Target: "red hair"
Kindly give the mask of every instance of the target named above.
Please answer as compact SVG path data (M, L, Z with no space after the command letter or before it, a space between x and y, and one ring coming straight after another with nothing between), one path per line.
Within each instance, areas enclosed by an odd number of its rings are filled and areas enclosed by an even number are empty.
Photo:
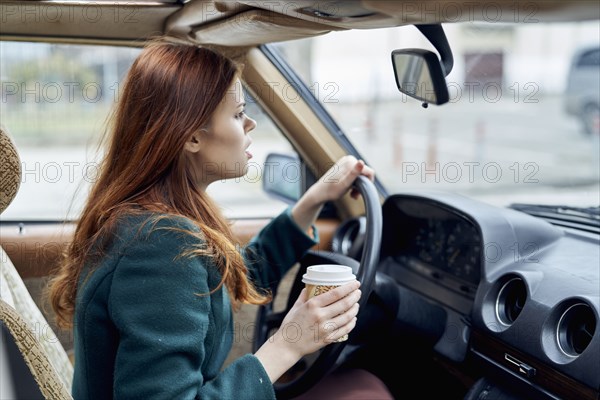
M128 73L119 103L114 111L108 138L108 148L101 164L99 177L94 184L76 228L73 241L68 248L58 273L49 286L50 301L61 327L71 327L74 312L77 286L84 264L97 262L102 250L107 244L103 238L109 238L118 218L145 210L167 215L183 216L193 221L201 229L201 234L187 232L201 237L206 246L202 249L188 249L181 255L206 254L211 255L223 278L216 290L224 284L232 296L233 307L239 307L240 303L264 304L271 298L259 292L248 279L246 267L237 249L239 245L235 239L228 223L212 200L194 182L193 173L183 151L184 145L192 135L208 124L211 117L240 72L239 66L229 59L213 51L187 44L158 40L148 44L134 62Z

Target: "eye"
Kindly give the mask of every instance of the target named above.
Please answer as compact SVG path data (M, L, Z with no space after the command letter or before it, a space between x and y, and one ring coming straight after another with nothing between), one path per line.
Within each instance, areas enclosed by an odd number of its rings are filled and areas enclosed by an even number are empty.
M246 112L245 109L235 115L235 118L238 119L242 119L245 115Z

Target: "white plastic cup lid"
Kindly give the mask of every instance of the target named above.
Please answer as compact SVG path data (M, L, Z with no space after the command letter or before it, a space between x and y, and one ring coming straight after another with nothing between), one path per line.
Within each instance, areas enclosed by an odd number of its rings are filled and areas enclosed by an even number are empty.
M307 267L307 272L303 275L302 282L306 284L317 285L341 285L356 280L356 276L352 273L352 269L347 266L332 264L322 264L320 265L315 265Z

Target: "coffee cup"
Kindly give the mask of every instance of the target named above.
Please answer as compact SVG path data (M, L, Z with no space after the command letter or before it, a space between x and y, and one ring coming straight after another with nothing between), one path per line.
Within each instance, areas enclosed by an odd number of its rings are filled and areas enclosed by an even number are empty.
M353 273L351 267L333 264L319 264L319 265L308 266L306 273L302 276L302 282L304 283L308 293L308 298L310 298L326 292L339 286L356 280L356 277ZM342 342L348 340L348 335L345 335L336 340L336 342Z

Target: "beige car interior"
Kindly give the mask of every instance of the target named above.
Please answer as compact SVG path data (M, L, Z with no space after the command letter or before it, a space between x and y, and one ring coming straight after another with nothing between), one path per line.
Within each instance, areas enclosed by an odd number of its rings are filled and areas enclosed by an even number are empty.
M287 102L282 89L287 81L256 46L267 43L315 36L338 30L377 28L425 23L459 22L480 15L488 2L467 0L433 0L422 2L411 0L385 1L285 1L117 0L92 2L52 0L0 0L1 17L0 40L37 41L142 46L148 38L165 35L216 49L244 64L243 79L248 88L317 176L325 172L325 167L346 153L304 100ZM21 357L21 373L37 384L45 398L67 398L72 377L72 365L67 354L25 287L23 280L46 277L53 269L72 234L73 224L29 224L25 232L8 226L0 226L1 296L0 309L3 329L2 354L6 354L4 345L14 344L12 352ZM525 15L535 4L537 20L548 21L597 18L587 13L589 0L540 0L533 2L506 0L493 0L494 6L511 19L514 14L514 7L520 7ZM16 195L20 180L20 165L16 148L3 128L0 138L0 211L4 210ZM237 220L233 226L235 234L244 242L254 235L268 220ZM321 220L317 222L321 240L318 249L328 249L339 220ZM364 210L361 202L351 201L349 196L337 204L341 218L361 214ZM429 10L452 8L456 13L425 12L420 7L426 3ZM37 335L31 326L41 326L49 336ZM7 373L18 367L2 365L0 372ZM39 251L39 243L55 244ZM20 357L13 357L7 361L17 363Z
M526 14L535 6L536 18L547 21L592 19L586 6L590 0L563 1L559 0L524 1L504 0L487 1L455 0L433 0L425 2L416 2L412 0L355 0L347 1L327 0L315 2L301 1L215 1L193 0L179 2L174 0L134 0L86 2L43 0L0 0L3 9L2 36L14 38L36 36L40 38L64 39L71 42L73 36L79 41L94 42L105 41L134 43L152 36L166 34L200 43L239 47L313 36L326 33L333 30L377 28L415 24L470 21L475 16L482 16L490 3L504 16L505 22L511 22L516 8ZM439 9L450 10L447 12L424 12Z
M0 246L0 320L2 327L2 352L0 374L0 398L29 398L40 393L46 398L59 399L70 399L70 390L74 366L48 322L38 308L6 252ZM0 127L0 213L5 210L17 194L21 179L21 165L17 150L6 129Z

